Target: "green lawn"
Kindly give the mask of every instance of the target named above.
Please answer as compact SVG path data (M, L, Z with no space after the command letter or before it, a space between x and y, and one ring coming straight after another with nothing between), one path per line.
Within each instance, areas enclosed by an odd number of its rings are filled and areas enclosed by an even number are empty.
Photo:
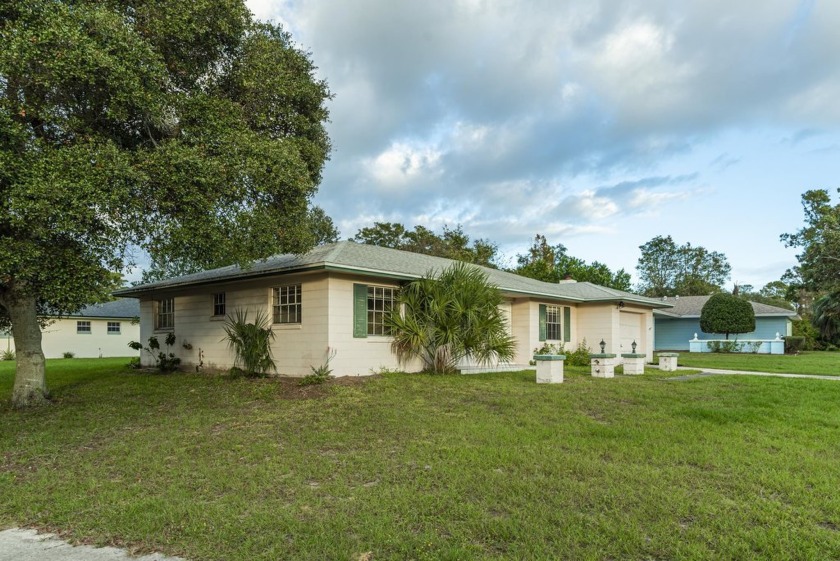
M694 368L712 368L787 373L833 375L840 375L840 352L816 352L812 351L794 355L741 354L733 353L696 353L680 352L678 360L678 365Z
M358 559L371 551L370 559L837 559L840 555L840 384L831 381L719 376L674 383L655 370L644 376L594 380L581 369L569 369L564 385L535 385L533 373L444 376L390 374L302 388L287 380L230 379L193 374L155 375L122 370L123 360L50 360L49 377L56 403L40 410L20 412L0 405L0 527L19 525L59 530L72 539L125 546L137 551L155 549L196 560ZM11 395L11 364L0 362L0 398Z

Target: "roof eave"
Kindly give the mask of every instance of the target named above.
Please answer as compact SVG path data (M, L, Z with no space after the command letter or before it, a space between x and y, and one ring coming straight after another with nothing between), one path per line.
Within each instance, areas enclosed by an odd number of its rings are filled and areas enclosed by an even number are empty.
M154 284L140 285L133 287L120 289L111 293L112 295L120 297L132 297L136 298L145 295L157 292L165 292L178 289L196 286L201 286L223 282L236 282L254 279L277 274L286 274L306 272L326 269L325 263L317 263L315 264L302 267L281 268L265 270L246 274L224 276L193 281L177 282L160 286Z

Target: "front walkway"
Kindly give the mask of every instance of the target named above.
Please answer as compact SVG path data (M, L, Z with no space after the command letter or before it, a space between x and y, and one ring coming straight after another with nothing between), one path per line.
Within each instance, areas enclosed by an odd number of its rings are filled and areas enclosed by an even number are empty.
M760 372L754 371L715 369L695 367L678 367L678 370L702 371L698 374L680 376L673 378L669 378L669 380L684 380L715 375L746 375L770 377L793 378L814 379L840 381L840 376L819 375L807 374L779 373Z
M96 548L89 546L73 546L51 534L38 534L35 530L14 528L0 531L0 561L185 561L181 558L165 556L157 553L143 556L131 556L123 550L111 547Z

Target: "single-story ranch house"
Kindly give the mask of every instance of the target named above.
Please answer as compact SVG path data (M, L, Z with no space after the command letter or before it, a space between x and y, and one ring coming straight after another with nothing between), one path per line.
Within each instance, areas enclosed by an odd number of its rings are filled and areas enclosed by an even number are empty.
M674 306L667 309L658 309L654 311L655 331L655 350L671 350L676 351L689 350L689 342L696 334L699 340L722 339L722 335L704 334L700 328L700 319L702 308L711 296L693 296L673 297L665 300ZM736 335L738 340L773 340L777 335L786 336L792 335L792 320L798 319L795 311L755 302L751 302L756 317L756 328L754 332Z
M136 352L127 347L129 342L138 340L141 331L138 321L140 309L138 300L131 298L124 298L109 302L87 306L75 314L55 318L42 329L42 348L46 358L62 358L64 353L71 352L78 358L117 357L136 356ZM10 333L0 332L0 351L15 351L14 340Z
M335 353L330 365L334 375L366 375L384 368L417 371L420 364L400 365L390 347L391 340L383 321L402 284L434 271L440 271L453 264L452 260L345 241L318 247L304 255L278 255L245 268L231 266L118 290L116 294L140 299L141 343L156 334L175 333L176 343L172 349L187 367L202 362L206 368L227 369L233 365L233 357L224 339L223 321L237 309L246 310L250 319L260 310L270 314L276 336L273 353L279 374L301 376L311 374L310 367L324 364L328 353ZM608 353L629 353L634 340L638 351L653 358L653 309L668 307L672 304L584 282L548 283L489 268L482 268L502 293L510 330L517 342L514 366L525 367L543 341L565 344L565 349L573 349L585 339L588 346L598 352L598 344L603 338ZM144 365L154 360L143 352Z

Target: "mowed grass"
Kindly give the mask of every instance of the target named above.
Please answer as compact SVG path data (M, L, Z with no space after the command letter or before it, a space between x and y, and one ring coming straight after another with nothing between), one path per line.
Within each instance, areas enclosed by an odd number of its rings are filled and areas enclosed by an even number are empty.
M456 376L390 374L302 388L287 380L230 379L194 374L157 375L123 370L121 360L71 360L49 362L49 378L56 403L32 412L0 407L0 527L20 525L59 530L72 540L126 546L135 551L158 550L196 560L361 559L837 559L840 555L840 382L720 376L676 382L653 370L644 376L593 380L584 369L568 369L564 385L536 385L531 372ZM11 365L0 362L0 396L7 400L11 390Z
M743 354L735 353L696 353L680 352L678 359L678 365L694 368L726 369L780 373L831 375L840 376L840 352L821 352L811 351L793 355Z

